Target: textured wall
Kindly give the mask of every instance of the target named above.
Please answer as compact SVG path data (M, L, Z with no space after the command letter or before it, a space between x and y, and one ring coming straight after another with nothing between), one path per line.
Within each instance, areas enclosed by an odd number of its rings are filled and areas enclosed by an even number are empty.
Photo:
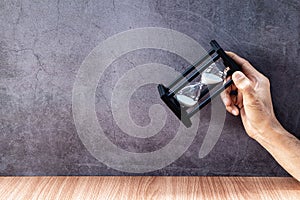
M107 38L119 32L142 27L162 27L176 30L190 36L206 48L210 39L217 39L224 48L237 52L248 59L262 72L270 78L275 111L281 123L290 131L300 137L300 95L299 91L300 87L300 3L296 0L252 0L234 1L208 0L198 1L186 0L111 1L107 0L97 1L90 0L66 1L20 1L0 1L0 175L119 175L128 174L108 167L94 158L80 140L75 127L72 112L72 89L79 67L90 51ZM220 138L211 152L205 158L199 159L198 153L209 124L210 109L209 105L201 113L199 129L193 143L181 157L164 168L147 174L160 175L250 175L283 176L287 174L263 148L246 135L239 118L228 115ZM164 146L172 139L179 124L177 120L168 112L169 125L153 137L146 139L136 138L123 133L113 121L110 106L111 90L119 79L126 71L144 63L155 62L171 66L178 70L187 65L187 61L180 57L165 51L149 49L131 52L118 59L105 71L105 75L99 81L96 93L96 111L98 119L107 137L119 147L132 152L140 152L153 151ZM144 126L149 123L148 109L154 103L161 103L154 84L149 84L137 90L134 94L130 106L131 116L137 124Z

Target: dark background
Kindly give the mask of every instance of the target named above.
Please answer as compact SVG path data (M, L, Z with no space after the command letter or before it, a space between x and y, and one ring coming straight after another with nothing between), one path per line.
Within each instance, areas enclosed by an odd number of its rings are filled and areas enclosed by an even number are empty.
M226 49L236 52L249 60L260 71L270 78L275 112L279 120L287 130L300 137L300 91L300 2L296 0L247 0L238 1L208 0L198 1L186 0L110 1L106 0L98 1L87 0L77 1L0 1L0 175L129 175L110 168L96 160L83 145L77 134L72 115L72 89L77 72L81 64L90 51L108 37L120 32L141 27L162 27L177 30L193 38L207 49L210 39L216 39ZM201 115L200 128L193 143L183 156L167 167L146 175L230 175L281 176L288 175L259 144L247 136L238 117L227 115L223 131L214 149L203 159L198 158L199 148L209 123L208 118L210 110L207 106ZM154 61L169 65L179 70L188 64L185 60L169 53L156 50L143 50L130 53L117 60L106 72L106 77L100 80L95 100L106 98L101 89L108 82L106 90L114 84L115 72L120 73L137 65ZM132 117L140 126L149 123L149 117L144 113L151 103L160 102L155 90L149 85L138 90L132 99L139 103L139 95L148 94L149 101L140 100L140 109L132 107ZM124 148L129 148L134 152L135 148L131 143L133 138L128 138L115 126L107 126L107 137L112 140L122 136L122 140L114 141ZM102 119L100 124L105 126L105 120L111 120L110 108L102 109L104 105L96 105L98 117ZM161 135L157 138L163 145L169 138ZM143 151L143 148L135 151Z

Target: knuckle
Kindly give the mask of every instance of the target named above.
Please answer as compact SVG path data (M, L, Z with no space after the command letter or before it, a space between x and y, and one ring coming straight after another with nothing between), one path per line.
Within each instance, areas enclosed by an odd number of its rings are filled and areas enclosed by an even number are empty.
M265 87L269 88L270 86L270 81L267 77L263 76L258 80L260 81L257 81L257 87Z
M243 67L241 68L246 68L250 66L251 65L249 61L245 60L241 66Z
M266 77L264 77L264 83L268 86L270 86L270 80Z
M244 92L249 93L253 93L253 89L250 83L245 83L244 85L243 83L243 88Z

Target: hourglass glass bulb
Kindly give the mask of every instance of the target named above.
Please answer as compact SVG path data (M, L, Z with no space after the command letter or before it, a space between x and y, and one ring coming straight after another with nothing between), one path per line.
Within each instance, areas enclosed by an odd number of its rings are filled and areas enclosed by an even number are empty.
M215 84L222 82L223 80L222 78L214 74L206 72L204 72L203 74L202 72L201 81L204 85L208 85Z
M198 83L184 87L182 90L180 90L176 96L177 99L183 106L190 107L194 106L198 101L201 91L202 87L202 83L200 82L198 82Z
M226 70L222 71L219 70L219 69L214 62L213 64L208 67L202 74L201 77L201 81L195 84L186 86L177 93L176 98L182 106L188 107L192 107L193 106L198 102L201 92L203 85L207 85L216 84L222 82L223 80L226 76Z
M222 71L215 65L220 63L214 63L211 65L202 73L201 78L201 82L206 85L216 84L222 82L226 75L226 70Z

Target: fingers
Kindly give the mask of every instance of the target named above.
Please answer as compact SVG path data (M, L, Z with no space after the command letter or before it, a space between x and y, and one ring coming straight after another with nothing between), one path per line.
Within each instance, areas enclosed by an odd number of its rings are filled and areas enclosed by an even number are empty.
M229 94L229 89L227 89L223 91L220 95L223 102L225 106L230 106L232 102L230 101L232 101Z
M251 88L251 81L247 78L245 74L239 71L237 71L233 73L232 78L233 81L236 87L243 92L248 89Z
M259 72L245 59L232 52L226 52L228 56L229 56L241 67L242 71L242 72L238 71L233 73L232 78L234 84L226 90L221 94L221 97L226 107L227 111L233 114L234 115L239 115L241 110L243 110L243 99L247 99L248 100L253 99L253 94L254 86L257 82L257 80L263 78L261 77L265 77ZM236 91L236 90L240 91L235 95L231 95L230 92L232 91Z
M239 115L239 110L235 105L236 99L233 99L238 97L234 96L231 96L230 93L231 88L227 88L226 90L221 93L221 98L225 106L227 111L236 116Z
M250 80L246 77L246 75L239 71L237 71L233 73L232 78L233 81L236 86L241 94L241 97L239 98L242 98L248 101L248 102L253 99L254 99L254 87ZM242 104L240 105L242 106L244 105ZM238 107L242 108L240 106ZM241 101L240 102L241 104Z

